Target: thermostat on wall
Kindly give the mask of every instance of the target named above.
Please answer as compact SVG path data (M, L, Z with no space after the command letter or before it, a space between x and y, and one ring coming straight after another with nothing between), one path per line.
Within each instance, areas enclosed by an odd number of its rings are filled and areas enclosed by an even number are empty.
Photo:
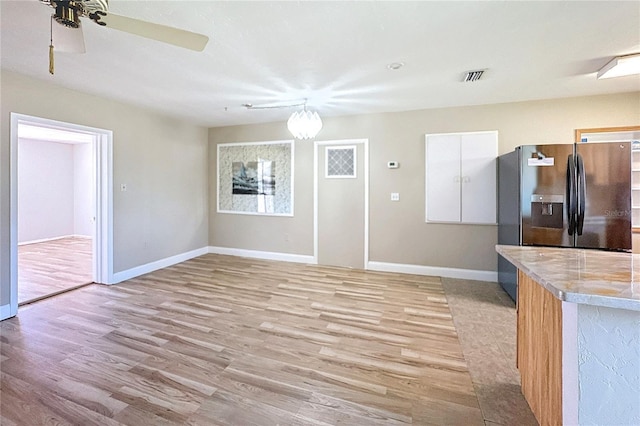
M387 165L389 169L395 169L399 167L399 163L396 161L389 161Z

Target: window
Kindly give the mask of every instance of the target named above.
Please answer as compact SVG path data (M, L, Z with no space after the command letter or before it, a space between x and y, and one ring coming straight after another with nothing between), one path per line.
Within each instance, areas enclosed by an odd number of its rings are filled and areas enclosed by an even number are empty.
M343 147L327 147L325 153L325 178L356 178L356 146L345 146Z

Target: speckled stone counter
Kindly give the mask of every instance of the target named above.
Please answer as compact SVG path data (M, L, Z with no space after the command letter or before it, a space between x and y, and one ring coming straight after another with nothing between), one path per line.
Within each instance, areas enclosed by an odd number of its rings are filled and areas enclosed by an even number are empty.
M579 249L496 245L496 251L506 259L535 280L562 301L597 306L640 311L640 255L627 253Z
M562 384L561 408L563 425L640 425L640 321L640 255L596 250L498 245L496 251L520 270L527 278L523 280L523 298L518 310L518 326L537 322L530 320L538 318L548 319L550 310L544 305L527 303L531 281L547 290L550 299L556 298L561 301L561 337L560 341ZM519 328L518 354L544 360L546 354L538 350L545 341L521 341ZM545 383L545 368L537 369L539 375L534 382ZM554 334L557 328L544 328L540 334L545 337ZM545 392L541 394L542 407L547 404ZM531 405L533 399L529 399L523 385L523 393ZM522 336L535 327L523 329ZM538 419L543 425L548 422Z

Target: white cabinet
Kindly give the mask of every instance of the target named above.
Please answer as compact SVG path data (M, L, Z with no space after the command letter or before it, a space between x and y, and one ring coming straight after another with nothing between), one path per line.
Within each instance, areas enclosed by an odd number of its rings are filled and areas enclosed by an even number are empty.
M429 134L425 136L426 168L426 222L433 222L487 224L496 224L496 162L498 147L498 131L482 132L447 134Z

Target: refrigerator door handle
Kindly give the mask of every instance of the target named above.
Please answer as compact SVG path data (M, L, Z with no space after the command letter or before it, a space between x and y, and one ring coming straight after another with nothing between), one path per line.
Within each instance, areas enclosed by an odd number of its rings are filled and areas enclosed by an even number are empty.
M583 159L581 155L577 153L577 169L576 167L577 173L577 212L576 229L577 235L582 235L583 231L584 220L586 199L586 179Z
M566 177L566 200L567 208L568 230L568 235L573 235L576 227L576 181L574 159L574 154L568 155Z

